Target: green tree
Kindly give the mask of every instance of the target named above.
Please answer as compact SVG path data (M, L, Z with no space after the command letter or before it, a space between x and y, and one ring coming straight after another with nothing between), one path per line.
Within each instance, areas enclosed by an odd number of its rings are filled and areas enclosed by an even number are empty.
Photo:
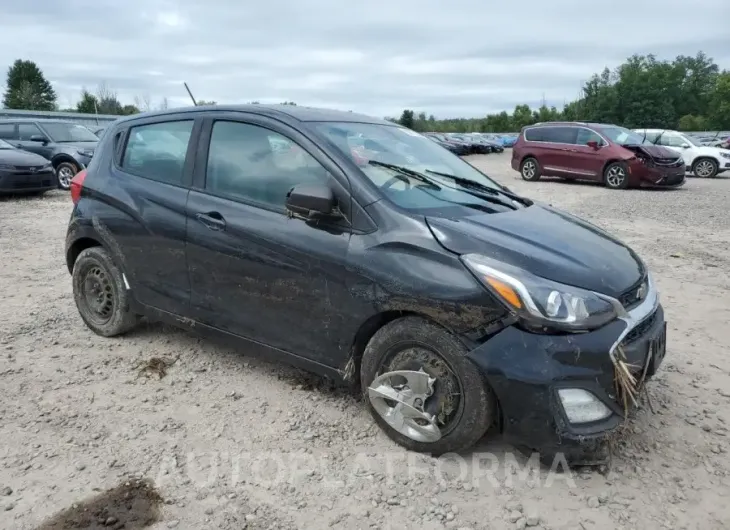
M82 113L93 114L98 113L98 109L99 105L97 97L89 92L85 89L82 90L81 100L77 103L76 107L76 111Z
M37 110L50 111L55 110L57 97L55 91L38 66L33 61L17 59L7 71L6 90L3 100L3 107L10 109Z
M710 120L713 127L719 130L726 130L730 129L730 71L724 71L717 78L712 92L710 98L710 107L712 111Z
M702 116L696 116L689 114L682 116L679 120L678 125L678 129L682 131L692 132L695 131L702 131L707 130L708 126L707 120Z
M398 122L403 126L412 129L414 128L414 111L406 109L403 112Z

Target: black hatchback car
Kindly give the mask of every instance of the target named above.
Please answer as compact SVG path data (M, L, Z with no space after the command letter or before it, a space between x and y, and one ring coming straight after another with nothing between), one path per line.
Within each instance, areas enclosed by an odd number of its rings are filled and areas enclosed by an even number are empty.
M66 238L66 259L78 310L89 328L105 337L130 331L142 316L231 341L246 351L257 351L342 382L359 384L375 420L396 443L413 450L438 454L468 448L494 426L515 444L542 451L580 455L622 422L626 411L615 386L613 357L620 348L632 369L652 375L665 354L665 322L656 287L643 261L628 247L597 228L569 214L515 194L431 140L397 124L352 113L287 106L204 106L144 114L118 120L108 128L88 168L75 176L70 190L74 204Z

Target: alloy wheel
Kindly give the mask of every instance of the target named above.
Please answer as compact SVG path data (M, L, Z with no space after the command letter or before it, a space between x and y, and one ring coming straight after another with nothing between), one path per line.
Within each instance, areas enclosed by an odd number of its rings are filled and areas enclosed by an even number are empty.
M535 162L532 160L527 160L523 165L522 170L522 174L526 179L530 179L534 178L537 170Z
M73 170L67 165L61 165L58 170L58 178L60 186L64 189L69 189L72 180L74 176Z
M699 161L695 167L694 173L698 176L704 178L710 177L714 172L714 165L708 160Z
M617 165L610 168L607 174L606 179L607 183L612 187L616 188L621 186L625 180L626 176L624 169L620 166Z

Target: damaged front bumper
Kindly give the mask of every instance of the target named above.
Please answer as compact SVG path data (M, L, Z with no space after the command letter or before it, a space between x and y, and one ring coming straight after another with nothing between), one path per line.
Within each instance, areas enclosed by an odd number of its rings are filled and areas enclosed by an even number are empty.
M620 345L629 364L639 367L638 374L650 378L662 362L665 350L666 328L663 310L654 284L650 279L648 293L642 302L629 310L622 310L618 319L601 328L588 333L564 335L541 335L528 332L514 326L507 327L471 351L468 356L481 370L497 396L501 412L502 430L507 442L546 454L563 453L569 461L584 460L590 457L612 431L624 421L624 408L617 395L612 357ZM578 389L589 392L608 409L605 419L585 423L571 423L559 394L560 389Z

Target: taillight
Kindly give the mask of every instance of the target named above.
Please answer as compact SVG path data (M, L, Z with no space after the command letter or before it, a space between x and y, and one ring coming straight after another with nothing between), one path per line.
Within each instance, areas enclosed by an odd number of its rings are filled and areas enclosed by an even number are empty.
M72 179L70 185L70 192L71 198L74 204L77 204L80 199L84 180L86 176L87 172L85 169L76 174Z

